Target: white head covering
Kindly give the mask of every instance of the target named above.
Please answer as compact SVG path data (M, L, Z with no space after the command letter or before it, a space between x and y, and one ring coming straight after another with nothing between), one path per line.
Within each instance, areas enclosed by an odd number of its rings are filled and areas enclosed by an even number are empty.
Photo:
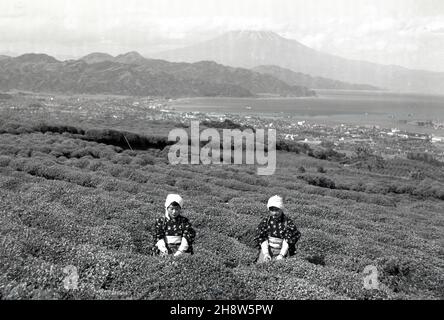
M267 208L269 209L271 207L276 207L282 209L284 208L283 198L277 195L270 197L267 204Z
M168 219L169 218L167 208L174 202L178 203L181 208L183 207L183 200L181 196L177 194L168 194L165 203L165 215Z

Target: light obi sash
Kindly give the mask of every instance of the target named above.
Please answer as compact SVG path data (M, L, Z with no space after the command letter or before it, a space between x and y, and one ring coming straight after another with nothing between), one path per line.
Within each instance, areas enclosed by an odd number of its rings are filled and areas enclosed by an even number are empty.
M182 236L166 236L166 242L167 244L180 245L182 240Z
M271 248L280 249L282 248L283 240L284 239L273 237L269 236L271 237L268 237L268 241L269 245Z

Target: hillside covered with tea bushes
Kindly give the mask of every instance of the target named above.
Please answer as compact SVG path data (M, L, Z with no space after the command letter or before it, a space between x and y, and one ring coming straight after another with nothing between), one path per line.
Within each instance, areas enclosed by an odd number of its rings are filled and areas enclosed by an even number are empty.
M191 165L171 166L167 159L167 149L130 150L113 145L80 139L76 133L37 132L9 133L0 134L0 262L0 298L5 299L31 298L37 299L248 299L443 299L443 172L432 174L434 167L422 168L428 177L421 181L406 177L402 168L418 165L415 161L387 162L383 172L371 172L291 152L278 152L278 168L274 176L258 176L253 166L217 166ZM286 211L302 232L295 256L285 261L256 265L257 250L253 242L256 226L267 213L266 204L268 197L277 193L285 197ZM191 221L197 232L195 255L181 258L162 258L149 255L154 219L163 215L163 200L171 192L182 194L185 200L184 213ZM364 268L368 265L378 266L380 290L363 289ZM62 269L69 265L76 266L79 275L78 290L64 290L63 282L67 275ZM393 186L408 186L406 193L389 187Z

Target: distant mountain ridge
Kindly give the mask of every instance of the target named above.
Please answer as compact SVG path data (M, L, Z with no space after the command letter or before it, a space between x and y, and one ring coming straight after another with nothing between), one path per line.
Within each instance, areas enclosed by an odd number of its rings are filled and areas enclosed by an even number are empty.
M365 84L394 91L405 92L434 93L444 94L444 73L409 69L397 66L382 65L370 62L347 59L315 50L304 45L295 40L285 38L273 32L265 31L246 31L230 31L216 38L183 48L151 54L149 57L180 62L193 62L207 60L235 67L252 68L263 65L275 65L296 72L307 74L313 77L321 77L356 84Z
M114 57L110 55L96 52L88 55L78 60L59 61L53 57L43 54L25 54L18 57L0 60L0 89L4 91L14 89L66 93L99 93L147 96L147 95L180 97L181 96L222 96L249 97L263 93L287 96L314 96L315 92L304 87L290 85L269 75L259 73L246 69L228 67L212 62L206 61L195 63L174 63L161 60L147 59L136 52L131 52Z
M60 62L60 61L49 55L45 54L27 53L11 59L17 62L22 63L55 63Z
M137 52L133 51L127 53L116 56L113 61L116 62L128 64L143 64L145 63L147 59L145 58Z
M275 66L267 65L269 66L258 66L251 69L252 70L259 73L268 74L287 83L291 85L295 85L308 87L314 89L327 89L350 90L381 90L383 89L374 86L362 84L353 84L331 79L320 77L313 77L309 75L298 72L291 71L291 70Z
M115 58L111 55L106 53L96 52L95 52L90 54L89 54L79 59L89 64L107 61L113 61L114 59Z

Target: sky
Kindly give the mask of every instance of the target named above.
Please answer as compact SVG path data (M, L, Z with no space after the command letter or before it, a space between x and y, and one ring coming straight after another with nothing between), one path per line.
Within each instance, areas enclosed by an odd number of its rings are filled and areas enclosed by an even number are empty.
M0 0L0 54L15 55L31 52L47 53L60 59L77 58L92 52L105 52L115 55L135 50L148 57L152 53L185 46L213 38L227 31L240 30L271 30L287 38L296 40L312 48L351 59L363 60L385 64L395 64L409 68L444 72L444 0L224 0L32 0Z

